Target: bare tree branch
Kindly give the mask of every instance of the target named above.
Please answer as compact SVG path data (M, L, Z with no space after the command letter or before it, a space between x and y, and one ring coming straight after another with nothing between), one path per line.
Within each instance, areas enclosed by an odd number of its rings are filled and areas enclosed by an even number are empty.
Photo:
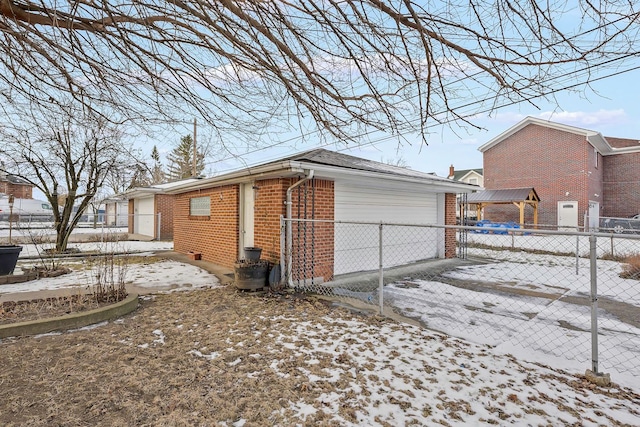
M357 139L358 132L375 129L397 134L416 130L426 136L432 123L471 122L474 112L505 101L530 101L576 83L589 84L593 67L638 54L639 6L634 2L603 0L595 4L588 2L488 0L430 2L411 0L366 0L354 2L335 0L266 1L254 0L170 0L162 2L105 0L0 0L0 100L5 111L32 105L54 111L72 102L113 122L128 120L138 123L169 122L196 114L220 131L230 132L249 140L266 133L265 129L286 129L311 120L326 135L345 140ZM555 77L573 71L570 79Z
M36 117L26 117L18 123L7 123L0 129L0 135L5 143L0 148L1 170L23 178L43 193L52 206L56 232L56 250L65 251L70 234L78 223L81 217L106 180L117 167L130 161L131 152L123 141L122 132L101 118L87 114L70 107L59 111L55 115L45 112L37 117L37 126L29 126L30 120Z

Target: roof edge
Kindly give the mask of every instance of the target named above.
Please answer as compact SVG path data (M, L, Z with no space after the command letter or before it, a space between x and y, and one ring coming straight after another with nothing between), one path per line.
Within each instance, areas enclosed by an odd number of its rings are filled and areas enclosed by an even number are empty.
M586 129L550 121L530 116L528 116L518 123L479 147L478 150L483 153L525 127L532 124L554 129L572 133L582 135L595 147L605 149L603 150L609 152L612 148L601 133Z

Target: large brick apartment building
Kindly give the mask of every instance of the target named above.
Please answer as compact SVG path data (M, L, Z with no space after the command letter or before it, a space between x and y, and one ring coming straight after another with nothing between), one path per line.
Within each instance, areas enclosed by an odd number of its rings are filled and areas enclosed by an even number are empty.
M600 217L627 217L640 213L640 140L605 137L598 132L535 118L528 117L479 148L483 155L485 189L489 190L534 187L540 198L539 211L539 223L553 225L583 225L586 212L590 223ZM518 220L518 210L510 206L487 206L484 213L484 218L499 221ZM528 211L524 222L532 222L533 213ZM559 224L559 215L564 217L563 223Z

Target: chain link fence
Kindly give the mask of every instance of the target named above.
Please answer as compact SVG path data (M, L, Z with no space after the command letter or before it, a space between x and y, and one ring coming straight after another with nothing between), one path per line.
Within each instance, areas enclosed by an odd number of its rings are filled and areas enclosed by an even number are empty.
M385 315L399 314L416 320L428 328L472 341L500 347L507 351L513 347L581 363L597 372L609 369L640 376L640 235L627 235L527 229L489 229L477 227L393 224L291 220L292 236L290 250L291 270L288 278L289 284L301 291L322 295L353 306L373 308ZM444 234L456 232L457 257L444 259Z

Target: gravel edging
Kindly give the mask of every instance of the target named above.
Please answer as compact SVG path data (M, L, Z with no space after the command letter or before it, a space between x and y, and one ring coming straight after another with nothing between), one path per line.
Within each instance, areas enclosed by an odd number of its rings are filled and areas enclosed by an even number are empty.
M4 325L0 325L0 339L9 337L35 335L51 332L78 328L101 322L119 317L134 311L138 306L138 294L130 294L127 298L114 304L99 308L82 312L51 318L35 320Z

